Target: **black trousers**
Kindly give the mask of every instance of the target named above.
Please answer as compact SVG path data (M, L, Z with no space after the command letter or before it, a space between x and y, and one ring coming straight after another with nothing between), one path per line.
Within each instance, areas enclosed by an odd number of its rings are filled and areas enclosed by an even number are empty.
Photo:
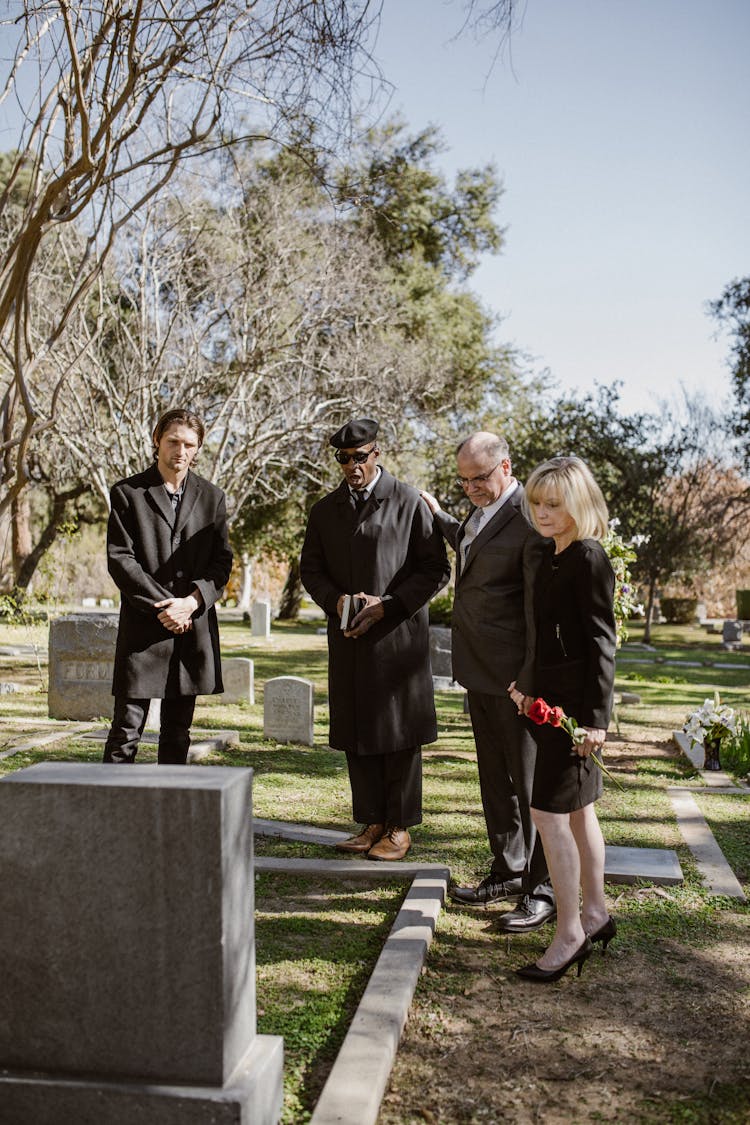
M112 723L105 745L103 761L111 763L134 763L150 704L150 699L138 699L116 696ZM196 695L161 699L161 714L158 747L158 764L186 764L190 742L190 732L196 701Z
M481 796L489 840L493 855L492 874L503 881L516 877L522 878L524 893L554 899L542 846L531 817L530 809L536 758L536 745L508 695L491 695L468 691L468 701L477 754Z
M375 755L346 754L352 794L353 816L354 821L361 824L381 824L405 828L421 823L422 817L422 769L421 746L395 752Z

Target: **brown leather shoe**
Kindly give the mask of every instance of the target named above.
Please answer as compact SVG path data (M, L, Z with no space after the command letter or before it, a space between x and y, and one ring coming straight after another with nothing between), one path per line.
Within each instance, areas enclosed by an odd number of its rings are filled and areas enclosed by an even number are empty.
M377 843L369 851L367 857L369 859L384 861L393 861L403 859L411 847L411 838L407 829L391 826Z
M380 824L373 824L371 825L366 825L359 834L340 842L335 845L336 849L346 852L353 853L366 853L381 837L384 830L384 825Z

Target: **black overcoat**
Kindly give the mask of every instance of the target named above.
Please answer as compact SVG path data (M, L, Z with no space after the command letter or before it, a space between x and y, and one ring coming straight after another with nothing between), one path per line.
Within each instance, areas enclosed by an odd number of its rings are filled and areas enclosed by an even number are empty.
M222 592L231 571L232 555L228 540L225 499L222 490L194 473L188 472L176 522L170 500L156 464L144 472L115 484L111 490L111 508L107 536L108 570L122 594L113 681L113 694L133 698L168 698L184 695L212 694L223 691L217 618L214 606ZM193 616L193 629L177 636L160 624L154 603L172 597L185 597L197 586L204 603Z
M428 601L448 580L450 569L442 537L418 492L383 470L373 489L359 526L346 481L311 508L301 559L301 579L307 591L328 616L330 747L361 755L391 753L431 742L438 738L429 655ZM361 592L395 597L385 616L360 638L345 638L341 629L336 607L340 594Z

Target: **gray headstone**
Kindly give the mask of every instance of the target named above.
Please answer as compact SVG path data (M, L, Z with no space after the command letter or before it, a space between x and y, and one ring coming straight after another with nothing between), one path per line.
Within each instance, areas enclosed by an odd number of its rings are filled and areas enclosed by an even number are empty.
M251 632L253 636L268 638L271 632L271 605L269 601L265 600L258 600L253 603L251 613Z
M256 1036L251 771L224 767L118 766L46 762L12 774L0 782L0 853L4 856L0 895L0 963L4 965L3 1004L0 1010L0 1102L4 1119L20 1125L68 1120L124 1125L130 1122L277 1122L281 1108L281 1040ZM222 1105L244 1100L256 1114L227 1116ZM262 1082L245 1071L253 1055L265 1068Z
M448 677L452 679L451 634L451 628L434 625L429 628L430 659L433 676Z
M222 677L225 689L221 696L222 700L228 703L237 703L246 702L253 705L255 701L254 690L254 665L251 659L238 657L223 659L221 663Z
M101 716L110 718L113 710L113 699L111 690L115 645L118 625L117 614L77 614L54 619L50 622L49 637L49 674L48 709L51 719L90 720Z
M743 630L741 622L737 620L731 620L729 619L724 621L722 629L722 638L725 643L738 643L742 641Z
M700 624L704 624L707 614L706 604L700 601L697 604L696 609L695 620Z
M313 685L310 681L297 677L276 677L266 682L264 689L264 737L274 739L280 742L296 742L312 746L314 742L313 731L314 722Z

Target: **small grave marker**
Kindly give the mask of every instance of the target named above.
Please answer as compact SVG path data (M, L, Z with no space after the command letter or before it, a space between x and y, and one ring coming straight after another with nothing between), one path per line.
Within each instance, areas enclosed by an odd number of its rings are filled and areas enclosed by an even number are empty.
M314 742L313 731L314 724L313 685L310 681L297 677L276 677L266 682L264 690L264 737L271 738L281 742L295 742L312 746Z

